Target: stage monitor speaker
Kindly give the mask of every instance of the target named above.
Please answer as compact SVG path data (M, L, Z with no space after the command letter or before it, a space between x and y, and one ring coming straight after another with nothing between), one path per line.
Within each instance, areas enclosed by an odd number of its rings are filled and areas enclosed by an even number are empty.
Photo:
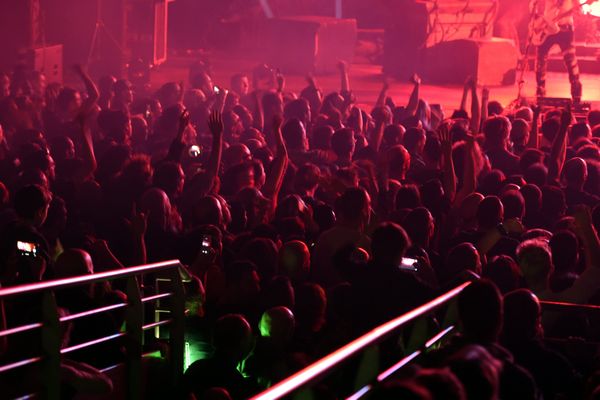
M353 60L357 34L357 25L355 19L337 19L329 17L313 16L301 16L297 17L286 17L269 19L264 22L264 26L259 34L262 45L262 57L265 62L279 68L284 72L301 73L325 73L336 72L338 60L346 60L349 64Z
M420 73L427 82L439 84L463 84L469 76L476 77L479 84L489 86L511 85L515 83L517 62L519 54L512 40L500 38L491 38L489 39L465 39L443 42L424 50L421 59Z
M42 47L27 49L21 52L19 56L20 61L33 70L41 72L45 75L48 83L53 82L63 83L63 45L59 44L57 45L50 45Z

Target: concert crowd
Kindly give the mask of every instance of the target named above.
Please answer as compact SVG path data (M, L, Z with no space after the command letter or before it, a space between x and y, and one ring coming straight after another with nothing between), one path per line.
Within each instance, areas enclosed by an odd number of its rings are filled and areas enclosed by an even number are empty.
M600 110L576 116L568 109L543 109L528 103L506 109L472 79L466 81L460 109L443 111L419 96L420 77L413 75L410 99L390 98L385 84L375 104L363 107L351 89L347 64L339 63L341 88L321 88L312 76L299 94L287 90L284 76L265 65L235 75L227 88L213 85L210 63L200 60L190 67L188 83L168 82L158 88L135 87L127 80L104 75L94 82L82 67L76 67L81 90L55 83L46 84L44 75L18 66L11 74L0 74L0 285L5 287L112 270L177 258L186 268L186 338L194 356L180 387L169 387L163 365L156 361L145 379L148 398L242 399L256 394L383 323L426 302L467 281L472 281L447 313L435 313L404 329L401 336L383 342L376 357L354 359L349 367L329 377L312 389L314 398L333 399L352 392L358 371L391 364L416 348L449 318L458 332L370 393L372 399L600 399L597 335L600 330L598 313L542 311L541 301L600 305ZM124 359L122 342L114 341L63 356L60 367L64 398L89 394L108 396L119 388L101 369ZM55 295L62 316L127 300L125 284L115 283L61 291ZM64 325L61 339L64 347L114 333L123 325L123 311L115 310ZM0 329L28 322L41 314L39 298L4 301ZM35 368L0 377L2 391L37 391L41 379ZM40 349L28 338L0 338L0 360L8 362ZM160 342L146 335L146 347L162 348ZM143 279L142 291L152 294L152 279Z

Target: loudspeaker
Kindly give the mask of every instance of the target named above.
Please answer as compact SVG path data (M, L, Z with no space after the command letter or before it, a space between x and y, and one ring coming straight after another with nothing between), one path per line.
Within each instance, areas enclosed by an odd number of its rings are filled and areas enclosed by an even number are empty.
M57 82L62 83L63 79L63 46L59 44L60 45L51 45L44 47L39 47L25 50L20 53L19 60L33 70L41 72L45 75L48 83L53 82Z
M127 21L128 41L127 46L131 50L132 58L136 59L140 58L153 65L159 65L166 61L167 57L167 36L168 14L168 4L167 0L144 1L136 0L130 0L128 3Z
M261 51L263 60L267 63L279 68L284 72L301 73L328 73L336 71L338 60L344 60L350 63L353 59L357 33L356 19L337 19L329 17L313 16L299 16L268 19L259 33L260 41L263 45Z
M512 40L500 38L492 38L488 39L465 39L443 42L422 51L420 74L427 82L439 84L463 84L468 76L476 77L479 84L488 86L511 85L515 83L517 62L519 54Z

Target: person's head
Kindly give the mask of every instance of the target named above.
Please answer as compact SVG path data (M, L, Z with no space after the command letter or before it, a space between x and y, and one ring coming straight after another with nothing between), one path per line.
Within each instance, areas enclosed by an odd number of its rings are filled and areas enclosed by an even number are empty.
M483 268L482 275L496 284L501 292L504 293L517 289L520 285L521 277L522 279L521 272L515 261L511 257L504 255L500 255L492 258Z
M508 190L502 194L501 198L501 202L504 207L504 219L511 219L515 218L520 220L524 218L525 212L525 201L522 194L517 190Z
M361 188L347 188L341 196L337 198L335 204L336 214L340 222L354 226L360 229L364 229L368 223L370 215L371 209L370 205L371 201L367 192Z
M371 237L372 241L371 245L372 259L375 263L386 266L397 266L401 264L402 257L404 257L406 250L410 247L411 243L406 231L398 225L390 222L386 222L379 225L374 231Z
M312 132L312 136L310 146L312 149L325 150L330 150L332 147L332 138L334 134L334 129L329 125L320 125L322 126L315 127Z
M484 347L477 345L469 345L464 347L447 360L447 364L450 369L461 382L465 390L467 399L490 400L495 400L498 398L500 383L500 375L502 367L502 363L492 356Z
M389 162L388 169L389 167L389 177L396 180L401 181L405 178L407 172L410 166L410 161L411 157L409 153L405 147L401 145L397 145L388 149L384 157L386 157Z
M578 156L567 161L564 166L563 175L564 180L567 186L578 189L578 190L582 190L585 183L587 179L588 174L586 161Z
M481 259L478 251L473 244L466 242L457 245L450 249L446 258L445 266L444 270L441 274L442 281L450 281L457 277L462 271L471 271L477 274L481 274Z
M499 101L493 100L488 102L488 115L493 116L500 116L504 113L504 109L502 105Z
M493 169L488 173L481 179L480 189L481 193L487 196L492 195L496 195L500 194L500 191L506 178L504 174L501 170L497 169Z
M447 368L441 369L423 369L419 370L414 378L417 383L428 389L432 396L432 400L466 400L466 396L464 388L459 379Z
M284 110L284 118L289 120L290 119L296 119L300 121L306 128L311 121L311 111L309 103L306 99L300 98L291 101L285 105Z
M528 148L520 155L519 166L521 171L524 172L532 165L539 163L543 164L544 162L545 154L541 150L537 149Z
M354 131L349 128L342 128L335 131L331 138L331 148L336 155L340 159L347 160L351 159L355 149L355 145L356 141L354 135Z
M67 249L59 255L53 269L56 279L69 278L92 274L94 273L93 263L90 254L83 250L73 248L71 249Z
M296 118L292 118L285 123L282 128L282 135L289 150L296 150L303 151L308 150L308 144L305 127L301 120Z
M18 217L38 227L42 225L46 219L51 199L51 193L43 187L38 185L28 185L18 190L14 196L14 205L15 211Z
M224 270L227 287L231 288L236 297L239 302L255 301L260 291L260 278L258 274L256 265L250 261L236 261L226 266Z
M279 257L278 268L279 272L290 278L294 282L302 282L307 279L310 271L310 252L307 245L302 240L293 240L283 244L279 252Z
M591 137L591 130L590 126L585 122L579 122L572 125L569 134L569 143L572 145L581 139L586 139Z
M518 246L516 252L518 264L527 285L532 291L544 290L548 284L548 280L554 269L552 261L552 254L549 245L545 240L539 239L531 239L523 242Z
M412 155L421 155L426 142L426 136L425 131L421 128L409 128L405 132L403 140L403 144L408 151Z
M492 343L497 341L502 325L502 298L498 289L494 283L485 279L473 282L462 291L458 296L458 312L459 318L465 337L479 343Z
M319 285L315 283L303 283L296 288L295 293L295 314L297 326L306 332L319 332L325 324L325 320L327 304L327 298L325 290Z
M486 196L479 204L477 211L477 216L478 226L480 230L485 231L495 228L498 224L502 222L504 218L504 208L500 199L496 196Z
M442 151L440 139L436 135L428 134L426 140L425 145L423 149L423 155L425 162L429 164L434 166L438 166L440 161L441 161Z
M433 236L435 227L434 219L428 209L424 207L418 207L409 212L402 224L410 238L413 243L426 248L429 246L429 242Z
M542 202L542 193L540 189L537 185L528 183L520 188L520 192L524 199L525 205L526 216L530 216L535 212L540 210Z
M544 120L540 128L542 135L543 139L548 143L546 144L551 144L558 133L560 126L560 119L557 117L552 117Z
M241 248L239 259L252 261L256 265L258 274L262 282L268 282L271 278L277 274L278 258L278 250L276 245L271 239L263 238L253 238Z
M416 185L410 184L402 185L398 190L396 194L395 201L395 206L396 210L405 209L414 209L421 206L421 197L419 189Z
M568 230L562 230L555 233L550 240L549 244L552 254L552 260L556 273L564 273L573 272L576 267L579 260L579 243L576 235L572 232Z
M80 93L74 89L67 87L63 87L60 91L56 100L56 108L60 115L68 119L74 118L80 110L82 102Z
M295 192L303 196L305 195L312 196L317 188L319 181L321 177L321 173L319 167L315 165L310 163L306 163L298 168L294 180L294 186Z
M132 134L132 129L131 120L126 112L119 110L111 111L113 110L102 110L98 116L98 124L102 133L108 138L115 141L118 144L128 144Z
M289 308L282 306L278 306L269 309L263 313L259 323L260 336L268 338L270 339L268 340L282 348L289 343L294 333L295 321L294 315Z
M208 225L208 224L223 228L224 221L221 203L215 196L204 196L194 202L192 209L191 222L194 226L199 225Z
M228 314L221 317L216 321L213 337L213 344L215 348L215 357L220 357L236 366L240 362L246 359L252 350L253 342L252 330L249 324L241 314Z
M114 87L114 97L117 101L123 105L129 106L133 101L133 89L131 84L128 80L124 79L120 79L115 82ZM164 105L164 103L160 102Z
M402 125L396 124L391 124L386 126L383 133L382 144L383 148L388 148L402 143L403 139L406 129Z
M230 84L231 90L241 96L244 96L248 94L250 86L249 80L247 75L239 73L232 76Z
M511 123L506 117L500 116L493 116L484 121L483 131L485 138L485 145L487 149L491 149L506 148L507 143L511 127Z
M167 193L171 199L175 199L179 197L183 190L185 178L185 175L181 166L179 163L171 161L167 161L156 166L153 176L153 184Z
M481 193L475 192L467 196L460 205L459 214L461 221L463 229L475 227L477 220L477 212L479 205L485 197Z
M223 163L225 168L229 168L242 163L251 159L251 153L247 146L243 144L239 143L233 144L223 151Z
M538 298L534 293L527 289L518 289L509 293L504 296L504 320L502 336L502 342L509 344L513 344L525 342L543 336L543 329L541 325L541 307Z
M518 118L513 121L510 136L511 141L516 145L520 146L524 146L527 142L529 137L530 129L528 122L520 118Z
M167 195L164 191L158 188L152 188L145 191L140 200L140 208L148 218L148 223L152 226L166 231L170 226L171 208L171 204Z
M541 212L547 222L547 226L550 226L564 215L567 209L566 201L564 192L559 188L552 186L544 186L542 189L542 203Z
M529 107L520 107L515 113L515 119L522 119L529 123L533 122L533 112L531 108Z

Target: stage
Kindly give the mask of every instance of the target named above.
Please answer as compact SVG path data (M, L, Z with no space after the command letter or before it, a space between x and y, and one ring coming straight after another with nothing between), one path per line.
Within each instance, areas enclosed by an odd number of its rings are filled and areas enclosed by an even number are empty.
M376 65L359 62L351 64L349 71L351 88L357 97L359 105L370 109L374 104L381 88L383 78L381 65ZM256 61L235 58L223 53L214 53L204 56L209 59L212 66L214 84L228 88L230 77L239 72L247 73L250 77L252 68L256 65ZM170 56L167 62L152 72L151 77L152 86L157 89L160 85L168 81L188 82L188 66L198 58L191 55ZM420 97L432 104L441 104L447 116L459 106L462 94L462 86L432 85L423 80ZM547 72L547 97L570 97L570 88L567 73ZM582 74L581 79L583 86L583 101L591 102L594 109L600 107L600 75ZM398 105L406 104L412 88L407 76L406 81L390 79L390 87L388 93ZM505 106L515 99L517 94L517 85L490 87L490 100L498 100ZM340 89L340 80L338 75L316 75L317 83L325 94ZM299 93L306 85L305 77L300 75L286 75L286 89ZM524 96L531 98L535 95L535 77L531 70L525 74Z

